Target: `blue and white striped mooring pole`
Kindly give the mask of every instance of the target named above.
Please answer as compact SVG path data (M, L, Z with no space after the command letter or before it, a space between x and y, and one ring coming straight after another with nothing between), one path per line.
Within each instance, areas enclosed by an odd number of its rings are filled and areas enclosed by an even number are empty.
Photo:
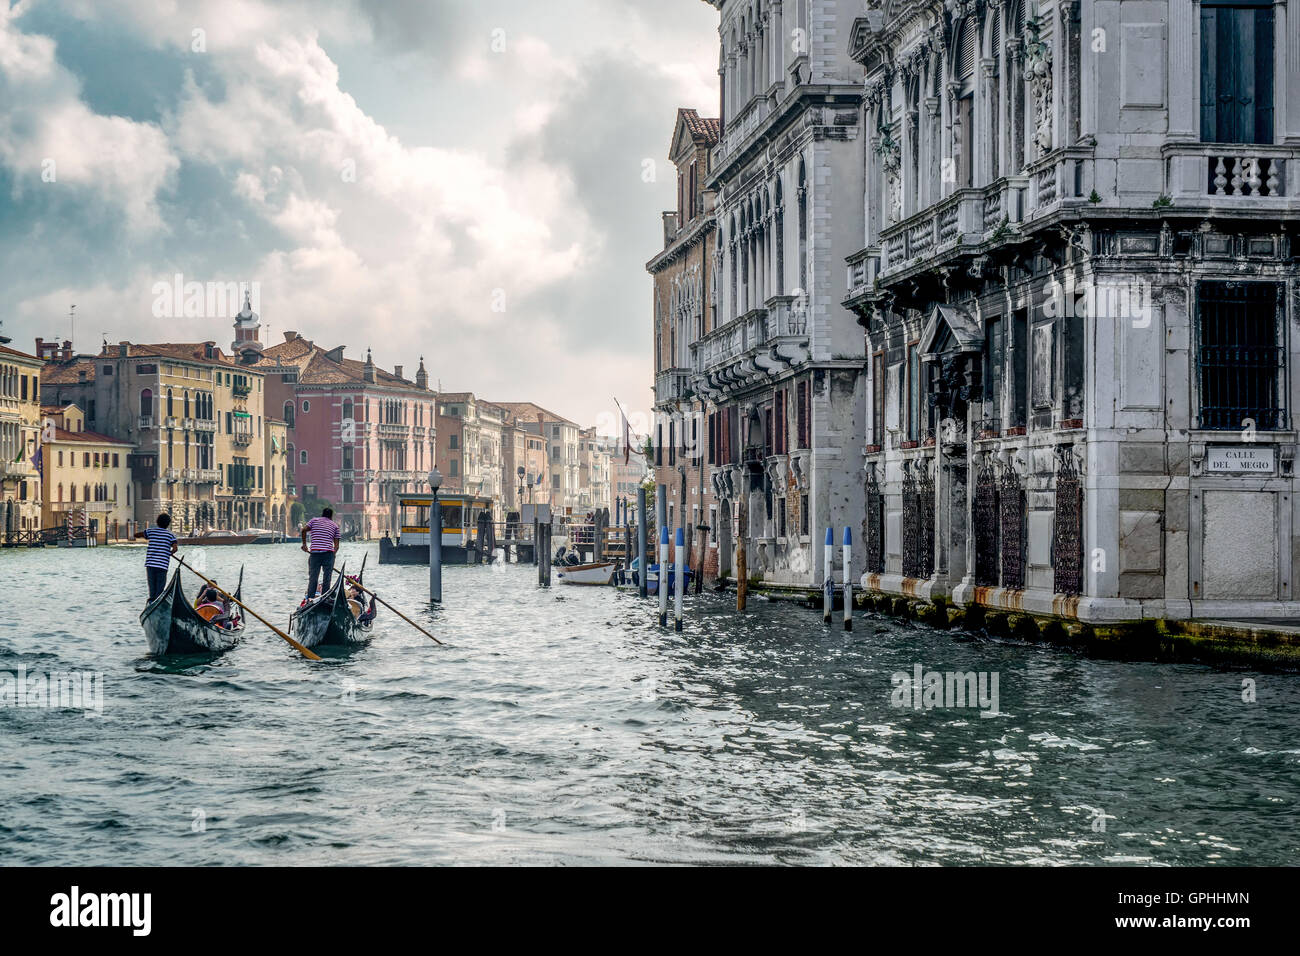
M852 550L851 535L851 528L845 525L843 537L843 547L842 556L843 560L844 612L844 631L852 631L852 616L853 602L851 569L852 565L851 554Z
M833 569L833 528L828 526L826 531L824 553L824 585L823 589L824 605L824 624L831 624L832 618L833 594L834 590Z
M676 579L675 584L674 606L675 612L675 632L682 632L682 616L683 596L685 588L685 572L686 564L685 557L684 532L682 527L677 527L675 538L675 558L674 567Z
M661 525L660 534L657 589L658 593L659 622L660 626L666 626L667 622L668 553L669 532L666 525Z

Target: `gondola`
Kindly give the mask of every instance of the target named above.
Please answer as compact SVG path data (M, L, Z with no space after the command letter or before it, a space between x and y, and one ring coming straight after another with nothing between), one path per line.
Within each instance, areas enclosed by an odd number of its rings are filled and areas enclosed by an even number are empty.
M181 579L181 569L178 565L167 587L159 596L147 604L140 616L140 622L145 632L151 655L170 655L220 653L230 649L238 642L244 629L244 621L236 607L232 626L228 628L209 622L208 617L214 613L206 608L195 609L186 598ZM241 598L243 570L241 565L238 587L234 593L235 598Z
M345 569L341 569L331 587L313 600L300 606L290 617L290 633L305 646L310 648L322 645L353 645L365 643L371 634L375 612L375 602L373 596L367 609L357 602L348 600L346 593L347 579ZM361 583L365 562L363 558L362 568L356 579Z

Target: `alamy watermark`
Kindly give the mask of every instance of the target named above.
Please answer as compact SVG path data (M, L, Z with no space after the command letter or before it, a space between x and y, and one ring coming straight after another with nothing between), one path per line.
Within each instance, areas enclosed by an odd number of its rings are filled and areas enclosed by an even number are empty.
M926 669L919 663L914 665L912 675L902 671L896 672L890 677L894 688L891 695L891 705L896 708L910 707L916 710L978 708L982 717L993 717L999 715L999 672L945 672Z
M104 677L103 672L71 671L56 671L29 674L24 666L20 665L15 672L0 671L0 707L11 707L82 710L87 718L102 714Z
M152 285L152 314L158 318L230 319L244 308L246 297L253 312L260 313L260 282L247 282L187 281L182 273L177 273L169 280L160 280Z
M1120 319L1130 319L1134 328L1143 329L1151 326L1154 311L1151 282L1138 278L1108 278L1079 282L1067 275L1065 284L1053 278L1044 288L1043 314L1048 317Z

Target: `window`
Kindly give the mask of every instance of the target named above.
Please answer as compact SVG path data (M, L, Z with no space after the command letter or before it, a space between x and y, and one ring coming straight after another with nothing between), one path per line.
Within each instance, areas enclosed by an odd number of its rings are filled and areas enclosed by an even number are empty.
M153 402L152 389L146 388L140 392L140 407L139 414L143 417L150 417L152 414Z
M284 402L283 407L283 412L284 418L290 428L294 427L295 423L295 405L293 401L289 400Z
M1281 399L1281 373L1284 355L1280 340L1282 286L1266 282L1230 282L1208 281L1198 284L1198 366L1200 390L1199 424L1202 429L1242 430L1252 422L1257 430L1285 428L1285 414Z
M166 395L166 413L167 417L172 417L174 414L174 399L173 390L169 388Z
M299 463L302 465L308 465L308 451L304 449L300 451Z
M450 477L455 477L459 475L459 464L457 459L450 459L448 463Z
M805 380L797 383L797 439L799 448L809 448L810 419L809 398L809 382Z
M351 503L354 499L354 487L351 483L342 485L342 501L345 503Z
M560 476L557 474L552 474L552 487L555 491L560 489Z
M450 450L459 450L459 435L455 434L451 434L449 437L449 446Z
M1201 139L1208 143L1272 143L1274 139L1274 18L1272 5L1233 2L1216 5L1204 3L1200 6L1201 28Z
M302 400L302 413L305 414L309 413L310 409L310 402L307 400Z

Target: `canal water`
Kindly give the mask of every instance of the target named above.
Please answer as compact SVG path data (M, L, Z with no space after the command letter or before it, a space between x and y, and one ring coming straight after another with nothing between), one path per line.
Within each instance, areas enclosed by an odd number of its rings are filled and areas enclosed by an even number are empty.
M252 620L240 647L212 661L159 662L148 658L137 618L145 594L140 548L0 552L8 609L0 623L0 673L102 672L102 712L8 706L0 708L0 860L7 864L843 863L858 864L1294 864L1300 861L1300 676L1205 667L1091 660L1062 649L959 636L864 614L852 634L823 627L818 611L758 599L739 617L731 595L690 597L684 634L658 629L651 604L608 588L538 587L532 566L450 567L444 571L445 607L429 612L426 567L378 566L371 547L366 582L444 639L440 647L382 609L371 644L312 664ZM243 562L247 602L283 626L305 585L305 554L286 545L206 549L206 566L225 586ZM986 706L927 706L893 677L914 674L924 672L983 672ZM365 547L345 544L341 557L355 569Z

